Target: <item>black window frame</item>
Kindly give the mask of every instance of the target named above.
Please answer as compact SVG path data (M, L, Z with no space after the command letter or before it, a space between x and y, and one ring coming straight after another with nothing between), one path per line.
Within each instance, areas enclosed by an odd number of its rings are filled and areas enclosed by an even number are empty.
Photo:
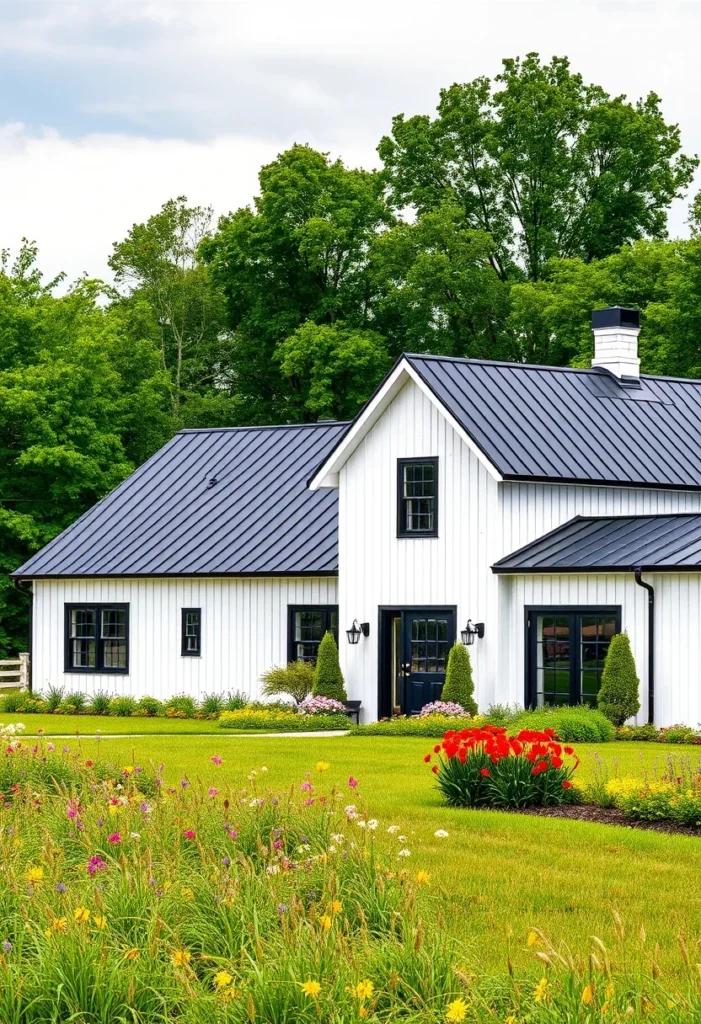
M202 611L201 607L190 607L181 609L181 657L201 657L202 653ZM195 613L198 615L196 638L197 636L197 650L188 650L186 641L187 637L186 630L186 617Z
M340 636L339 608L337 604L322 605L306 604L299 605L288 605L287 657L288 663L299 660L296 656L296 646L298 642L306 642L296 640L294 635L295 631L295 614L301 612L323 612L325 619L322 636L328 631L333 632L331 625L331 615L336 614L338 626L337 631ZM305 641L307 642L320 643L320 641ZM338 644L338 635L336 639Z
M129 603L119 602L102 602L98 603L85 601L65 603L64 608L64 669L65 673L93 675L97 674L112 675L125 675L129 674L130 648L130 608ZM95 612L96 630L95 642L96 646L95 666L76 666L72 665L71 622L71 615L73 611L84 609ZM105 638L101 637L102 629L102 615L103 611L123 611L125 615L125 640L126 650L125 667L104 667L104 650Z
M537 686L536 675L537 661L535 619L538 615L551 616L571 616L576 621L585 617L598 616L612 616L615 620L615 635L622 632L622 605L551 605L541 604L525 606L525 707L537 708ZM561 706L577 706L583 703L581 689L581 629L574 642L570 667L570 704ZM574 701L573 682L579 679L579 701Z
M438 536L439 516L439 458L435 457L423 457L401 458L397 460L397 538L434 538ZM404 497L404 468L410 465L433 465L435 491L433 498L433 527L429 530L415 530L407 528L407 503L413 499Z

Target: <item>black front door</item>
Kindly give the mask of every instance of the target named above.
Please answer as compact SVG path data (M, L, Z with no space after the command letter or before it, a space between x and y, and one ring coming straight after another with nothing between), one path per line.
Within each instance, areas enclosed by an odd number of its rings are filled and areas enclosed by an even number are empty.
M612 636L621 630L620 606L597 608L569 608L529 609L527 613L528 653L526 705L530 706L587 704L596 706L605 656Z
M409 715L418 713L424 705L440 698L444 682L448 655L455 638L455 621L454 612L449 610L413 610L402 612L400 670L403 677L403 713Z

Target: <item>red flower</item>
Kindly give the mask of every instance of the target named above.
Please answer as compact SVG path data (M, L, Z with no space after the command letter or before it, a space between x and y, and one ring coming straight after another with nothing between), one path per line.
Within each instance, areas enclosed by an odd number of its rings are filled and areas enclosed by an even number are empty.
M85 763L86 767L90 768L92 767L94 762L91 760L86 760Z
M187 829L186 831L185 829L183 834L186 839L190 840L194 840L196 835L195 831L191 829Z
M572 787L572 783L569 781L565 781L561 784L563 788L568 789Z
M479 771L481 775L486 777L490 776L490 772L488 768L484 767Z
M425 755L423 759L424 763L428 763L431 761L432 757L430 753Z
M437 774L439 770L438 767L439 766L434 765L431 770L435 774Z
M439 753L441 749L440 745L436 745L434 748L434 753Z
M565 754L570 755L571 755L575 752L571 746L565 746L564 749Z
M551 767L558 769L562 767L563 762L561 757L553 755L550 759Z

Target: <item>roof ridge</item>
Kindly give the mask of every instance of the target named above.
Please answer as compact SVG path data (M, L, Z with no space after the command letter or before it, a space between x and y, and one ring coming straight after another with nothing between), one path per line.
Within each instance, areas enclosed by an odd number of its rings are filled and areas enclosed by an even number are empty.
M175 436L186 434L205 433L219 433L252 431L271 430L294 429L313 427L347 426L351 421L335 420L322 420L308 423L298 423L230 426L219 426L196 428L180 428Z
M602 371L597 367L581 367L561 366L546 364L535 364L523 362L504 360L493 360L482 358L450 356L432 353L416 353L404 352L400 358L424 360L430 360L490 366L507 367L514 369L561 372L600 375ZM698 386L701 385L701 378L688 378L658 374L640 374L640 378L656 381L670 381Z

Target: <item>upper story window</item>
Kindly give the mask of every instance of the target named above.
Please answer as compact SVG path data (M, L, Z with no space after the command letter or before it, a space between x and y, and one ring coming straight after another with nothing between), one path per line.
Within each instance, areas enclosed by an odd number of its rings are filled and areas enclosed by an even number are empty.
M325 633L330 631L338 643L338 606L290 606L288 610L289 617L288 630L288 660L315 662L319 645Z
M129 604L66 604L65 609L66 635L65 640L65 670L71 672L100 673L126 673L128 668L129 622Z
M182 628L181 651L182 656L188 656L197 657L201 655L201 608L182 608Z
M436 537L438 532L438 458L424 458L420 459L398 459L398 537L412 537L419 536Z

